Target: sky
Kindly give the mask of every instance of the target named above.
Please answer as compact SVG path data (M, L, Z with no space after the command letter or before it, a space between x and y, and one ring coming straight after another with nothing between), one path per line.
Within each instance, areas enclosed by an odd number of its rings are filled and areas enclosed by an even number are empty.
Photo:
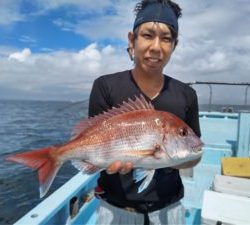
M126 53L127 43L127 34L131 30L135 16L133 10L137 1L131 0L0 0L0 99L66 100L75 101L80 101L88 98L94 79L102 75L133 68L133 64ZM185 82L202 81L231 82L250 82L250 0L176 0L182 9L183 14L179 21L180 30L179 43L163 73ZM213 99L214 103L229 103L240 104L244 103L245 87L222 87L214 86L213 90L214 94ZM197 92L200 104L208 102L210 89L206 86L193 85ZM250 104L250 90L248 96L248 104Z

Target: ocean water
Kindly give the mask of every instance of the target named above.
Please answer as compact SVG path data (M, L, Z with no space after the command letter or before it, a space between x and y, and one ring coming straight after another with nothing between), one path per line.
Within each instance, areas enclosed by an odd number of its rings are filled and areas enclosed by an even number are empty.
M0 100L0 225L12 224L20 218L26 213L44 199L39 199L39 189L37 173L31 169L19 164L12 162L8 162L4 159L10 154L26 151L66 142L70 137L71 131L75 124L87 115L87 101L77 103L65 102L41 101L28 101ZM46 197L56 190L78 172L70 163L65 163L59 172ZM250 110L250 106L228 106L214 105L210 110L217 111L227 108L233 109L233 111L244 110ZM208 105L201 105L200 110L205 111L209 109Z
M56 144L64 143L69 139L72 128L81 118L85 118L87 114L87 102L81 102L81 104L73 104L69 102L19 101L0 100L0 224L12 224L40 202L38 180L36 172L31 169L19 164L12 162L5 161L6 156L12 153L16 153L39 148ZM70 163L65 163L59 172L49 192L46 197L57 189L74 175L78 172Z

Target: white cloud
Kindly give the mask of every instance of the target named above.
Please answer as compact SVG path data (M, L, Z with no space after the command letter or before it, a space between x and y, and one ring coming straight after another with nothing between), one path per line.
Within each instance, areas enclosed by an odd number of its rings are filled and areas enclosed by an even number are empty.
M84 49L79 52L76 56L76 59L80 61L87 60L100 61L101 59L101 54L99 50L98 52L97 45L98 44L94 43L92 44L91 44Z
M66 8L72 7L79 10L84 13L89 11L96 12L101 12L107 8L113 5L113 0L97 0L93 1L85 0L34 0L30 1L22 0L0 0L0 25L7 25L11 24L15 22L27 20L28 16L36 16L43 15L53 10L57 10L58 9L68 7ZM26 11L26 13L22 12L22 6L26 4L33 9L30 12ZM67 15L76 13L69 10L67 13Z
M0 93L3 86L5 91L7 86L11 91L22 93L26 98L57 99L82 99L87 98L94 79L102 74L111 73L120 70L124 70L130 67L130 63L125 51L117 49L110 45L100 48L95 42L85 48L77 52L63 51L58 51L46 53L31 53L29 49L23 49L22 51L10 53L9 57L0 57L0 72L1 76L0 83ZM15 97L18 98L23 97L20 95Z
M28 48L23 49L21 52L15 52L9 55L9 60L14 59L20 62L22 62L26 61L31 54L31 50Z
M97 7L96 6L91 10L95 10L96 13L95 16L83 17L84 18L79 17L79 20L72 22L62 18L58 18L53 21L54 24L58 26L65 31L72 31L83 36L92 39L90 40L111 39L119 39L125 41L127 40L127 35L128 31L132 29L132 26L134 18L133 9L135 5L135 1L131 1L117 0L113 5L111 1L107 1L107 5L101 5ZM108 9L108 5L110 10L112 8L113 13L110 14L106 12ZM83 11L79 11L80 14L84 15L85 10ZM102 12L97 13L97 11L102 9ZM91 3L88 7L92 7Z
M35 1L37 5L39 5L41 9L49 10L56 9L61 7L70 6L75 6L79 7L83 10L93 10L95 11L104 10L102 9L109 6L113 3L112 2L111 0L97 0L93 1L85 0L33 0Z
M30 44L36 43L36 40L33 38L26 35L21 35L21 38L20 36L19 41L26 43L32 43Z
M221 79L227 80L228 77L235 80L240 78L232 75L232 66L234 70L240 69L237 74L249 73L249 65L243 69L241 68L242 64L249 57L250 49L249 41L250 31L248 27L250 23L250 5L248 1L244 0L215 0L207 1L193 0L191 5L190 1L178 0L177 1L183 9L183 15L180 19L180 41L173 58L171 65L175 65L176 72L183 72L187 71L191 73L198 79L207 79L210 73L214 74L223 71L228 73L226 77L217 76L216 80Z
M109 55L114 53L115 52L115 48L114 48L110 45L106 46L106 47L102 49L102 53L105 55Z
M0 26L2 25L6 26L11 24L14 22L21 21L25 20L25 15L21 14L20 11L20 6L21 0L1 0L0 3Z

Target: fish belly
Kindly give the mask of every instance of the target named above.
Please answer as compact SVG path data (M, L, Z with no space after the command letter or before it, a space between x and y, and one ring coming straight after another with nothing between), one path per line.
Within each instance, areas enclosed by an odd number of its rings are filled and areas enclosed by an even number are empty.
M147 168L151 168L153 164L157 164L158 163L153 161L160 161L153 156L147 153L151 152L153 153L156 145L161 141L161 136L157 133L148 133L141 135L127 135L125 138L124 136L118 139L112 140L108 142L104 142L97 145L92 146L92 150L88 151L88 161L89 161L99 167L105 168L110 165L113 161L119 160L123 162L127 162L127 161L131 162L136 166ZM147 158L149 160L142 160Z

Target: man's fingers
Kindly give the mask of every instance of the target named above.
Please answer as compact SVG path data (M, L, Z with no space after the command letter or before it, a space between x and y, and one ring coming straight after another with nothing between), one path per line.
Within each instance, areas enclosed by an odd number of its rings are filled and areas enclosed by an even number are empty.
M131 162L127 162L123 164L121 161L114 161L116 162L111 163L107 169L106 170L107 173L109 174L113 174L119 172L121 174L126 174L130 172L133 168L133 164Z
M130 162L126 162L123 166L121 170L120 169L120 174L126 174L130 172L133 168L133 164Z
M111 164L110 165L107 169L106 171L108 174L112 174L116 173L120 171L122 167L122 162L120 161L116 161Z

